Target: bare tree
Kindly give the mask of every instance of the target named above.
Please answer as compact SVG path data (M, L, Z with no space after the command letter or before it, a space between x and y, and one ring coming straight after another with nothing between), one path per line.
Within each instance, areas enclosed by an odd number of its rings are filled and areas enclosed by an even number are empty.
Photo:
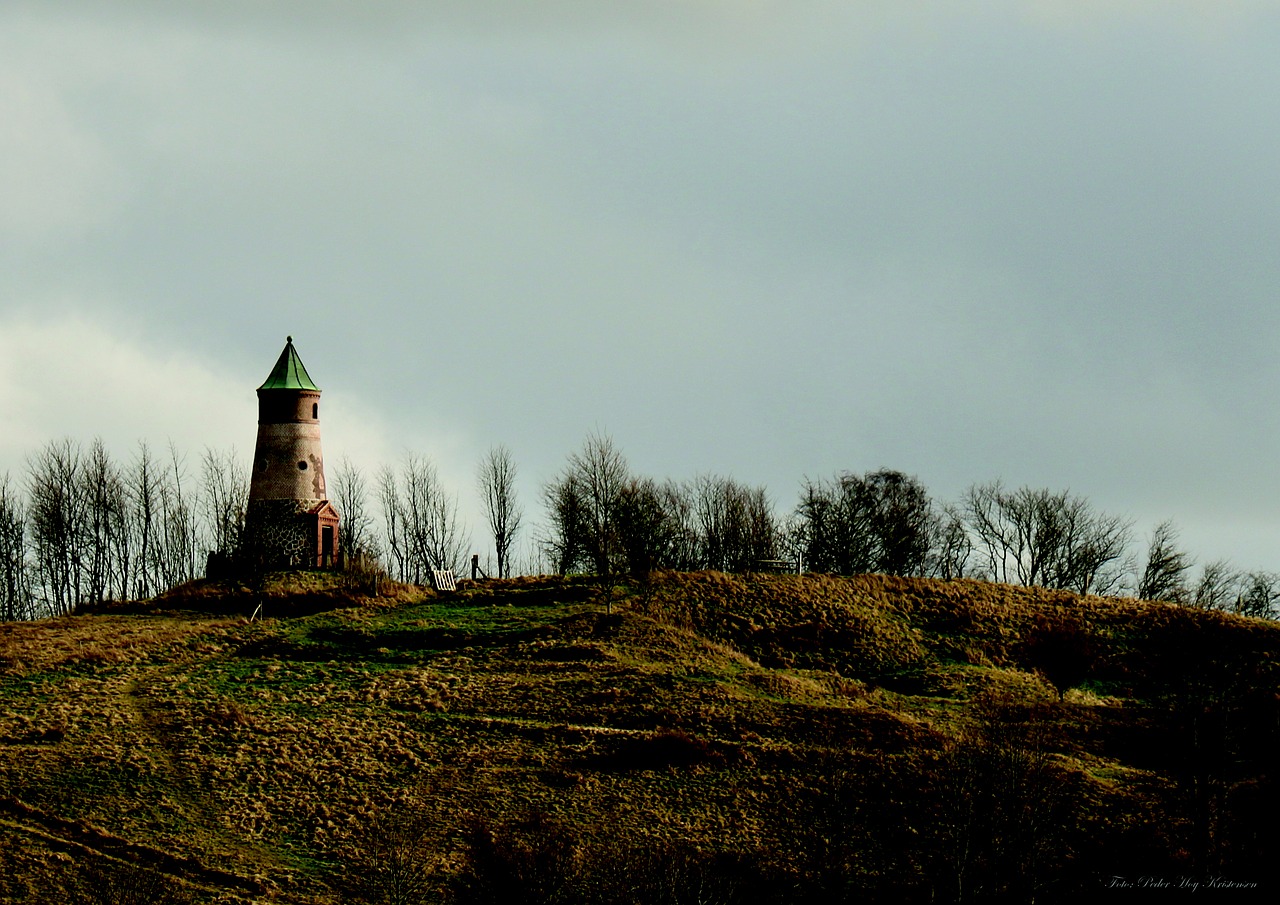
M877 572L901 575L919 575L924 573L936 532L935 514L926 489L918 479L893 470L884 469L864 476L855 486L857 494L865 499L863 506L874 543L875 556L874 567Z
M829 481L806 479L795 515L800 528L806 563L811 570L847 574L871 572L906 575L924 574L931 560L931 554L939 532L938 517L923 485L915 478L887 468L861 476L846 472Z
M399 476L387 467L379 473L379 491L387 533L387 546L400 580L422 583L433 569L462 570L469 541L459 515L456 497L447 494L432 463L423 457L410 454L404 460Z
M1042 897L1056 862L1063 858L1065 831L1075 823L1083 803L1078 783L1054 761L1047 728L1017 709L1010 700L995 699L976 706L980 723L944 746L936 758L931 785L936 790L927 819L918 820L923 847L920 855L931 887L929 899L957 903L997 901L1033 902Z
M129 558L126 501L123 483L117 468L112 462L101 439L95 439L84 462L83 478L85 482L84 494L87 504L86 544L85 559L88 565L87 599L98 603L112 596L113 587L119 588L121 598L127 593L127 580L124 576Z
M1146 600L1159 600L1181 603L1187 600L1186 574L1192 566L1192 561L1186 553L1178 548L1178 535L1176 527L1172 520L1166 520L1155 527L1150 538L1145 568L1138 584L1137 597Z
M363 554L374 555L373 519L368 507L368 490L364 475L345 455L338 464L329 485L333 495L333 500L342 521L339 536L340 551L346 559L351 560Z
M548 525L540 546L553 571L562 576L590 566L585 497L578 478L573 473L565 473L543 487L543 498L547 513Z
M745 571L757 568L761 563L777 560L779 550L779 531L771 499L763 486L751 487L736 484L736 494L743 517L743 530L736 535L741 538L740 552L734 564L737 571Z
M731 535L741 533L730 523L741 520L741 506L735 505L736 489L729 479L707 474L697 476L693 483L693 507L699 551L698 559L700 567L731 572L730 560L736 553L734 540Z
M190 905L192 899L189 891L167 875L142 863L134 863L104 859L104 863L88 867L83 878L87 886L74 901L88 905Z
M34 618L35 614L31 592L26 527L25 508L11 482L10 476L6 472L0 479L0 621L12 621Z
M484 505L488 526L494 540L498 578L506 577L510 570L510 550L521 525L523 513L516 497L515 484L517 469L510 450L503 444L490 449L479 465L477 481Z
M50 443L28 460L29 523L35 551L39 590L45 610L54 616L69 613L81 599L86 575L86 563L84 558L88 505L84 492L82 450L68 438Z
M450 569L461 575L464 570L471 542L466 526L462 520L456 495L450 495L445 492L442 485L437 485L438 489L428 510L429 532L428 560L433 568Z
M615 514L619 540L629 574L641 579L647 579L652 569L669 561L672 532L672 525L664 506L660 488L653 480L632 478L627 481L619 494Z
M347 881L362 901L382 903L386 905L417 905L434 899L435 872L439 867L439 859L427 841L428 824L420 814L412 812L406 814L381 814L357 829L348 845Z
M200 567L199 552L203 545L197 508L184 487L187 477L184 458L171 443L169 449L169 463L159 486L159 543L157 547L157 573L161 587L172 587L195 578Z
M1274 572L1256 571L1243 576L1241 590L1234 609L1238 614L1257 618L1274 619L1280 616L1280 575Z
M150 597L158 585L157 568L158 527L161 490L161 472L146 443L142 442L132 463L122 477L129 515L128 526L133 552L133 568L126 577L126 582L132 582L125 596Z
M599 575L608 575L619 565L622 556L616 522L616 510L620 493L629 475L626 459L607 435L591 434L586 439L581 450L570 454L567 465L557 477L543 487L543 496L548 518L548 533L542 543L547 555L561 574L580 568L587 568Z
M800 500L793 515L792 541L808 571L825 572L843 572L849 548L840 535L843 530L837 504L830 486L823 481L805 478Z
M403 509L399 485L394 470L384 465L378 472L378 494L383 516L385 535L385 548L390 560L388 564L396 578L401 581L408 581L409 560L402 517Z
M1095 511L1085 500L1066 491L1054 493L1044 489L1021 488L1010 493L998 481L983 485L974 485L967 491L962 506L971 531L977 539L983 562L982 573L995 581L1069 589L1082 593L1113 590L1121 574L1116 567L1127 548L1131 525L1127 520Z
M999 480L986 484L974 484L967 490L961 504L966 523L975 539L980 563L977 567L977 577L1001 583L1013 583L1018 580L1011 566L1021 558L1021 541L1018 532L1008 525L1004 517L1002 499L1007 494Z
M232 556L239 550L242 540L249 493L249 477L244 465L237 457L234 448L221 452L206 446L202 459L202 469L204 485L201 500L205 522L213 548L223 555Z
M927 572L932 576L948 580L963 577L966 573L967 564L974 547L964 524L960 511L950 504L944 504L935 519L936 533L930 567Z
M1241 594L1242 577L1226 560L1220 559L1205 564L1191 596L1190 603L1197 608L1207 610L1226 611L1233 609Z
M693 570L701 567L699 556L699 540L695 515L695 507L692 489L688 484L667 479L658 491L667 524L669 549L666 566L679 570Z
M455 498L448 496L439 478L437 469L429 460L411 455L406 458L402 471L407 518L406 522L410 550L424 572L434 569L448 569L461 570L465 558L467 543L463 535Z
M1115 594L1122 587L1125 570L1121 565L1130 542L1132 522L1124 517L1094 511L1083 499L1067 497L1061 505L1065 524L1062 550L1054 560L1050 575L1050 584L1055 587L1072 589L1079 593Z
M587 437L581 450L570 455L568 469L576 479L582 495L588 552L597 575L609 575L613 569L617 553L615 514L619 496L629 473L627 460L608 435L593 433Z
M727 477L704 475L695 478L692 487L692 511L698 543L700 567L730 572L740 572L754 570L761 561L777 559L780 543L780 533L767 492L763 487L750 487Z

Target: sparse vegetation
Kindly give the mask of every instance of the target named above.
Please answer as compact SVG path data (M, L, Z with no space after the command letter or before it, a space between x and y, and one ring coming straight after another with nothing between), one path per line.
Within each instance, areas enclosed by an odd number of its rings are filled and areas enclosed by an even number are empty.
M1143 562L1132 552L1130 520L1096 510L1083 496L1042 488L1007 489L998 481L972 485L956 504L937 501L918 478L889 469L803 481L798 502L789 510L763 487L708 473L683 481L636 475L610 435L593 432L542 489L542 521L529 527L515 490L516 462L506 446L493 446L478 465L476 486L496 561L474 551L458 498L443 485L436 465L422 454L406 453L398 468L381 466L370 486L360 470L344 459L334 470L330 491L342 522L337 561L351 589L376 596L386 575L406 583L424 583L436 569L465 574L469 558L478 577L493 568L498 578L533 569L644 582L652 570L903 575L987 580L1100 594L1128 595L1262 618L1280 618L1280 572L1240 570L1223 558L1205 563L1192 575L1193 559L1179 547L1173 521L1155 527ZM151 595L204 576L259 582L268 566L245 527L249 478L233 451L204 450L198 482L189 475L184 456L172 447L161 461L142 443L130 463L116 464L98 439L87 449L68 439L49 443L29 459L24 481L0 475L0 621L54 616ZM527 557L516 557L516 537L528 538Z
M1112 873L1263 880L1264 857L1277 841L1272 755L1280 735L1276 697L1280 628L1268 622L1190 608L962 580L655 572L642 584L526 577L467 584L455 595L390 583L376 599L325 573L270 574L256 589L219 581L184 585L145 606L0 628L0 900L22 902L83 901L87 889L156 889L160 901L308 903L496 901L638 902L1049 901L1098 892ZM260 601L265 619L245 620Z

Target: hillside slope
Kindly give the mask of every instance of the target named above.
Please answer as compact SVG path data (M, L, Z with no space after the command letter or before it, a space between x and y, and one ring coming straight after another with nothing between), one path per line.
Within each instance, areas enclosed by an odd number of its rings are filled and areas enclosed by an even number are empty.
M258 591L218 584L188 585L132 611L0 626L0 893L4 901L392 902L397 876L427 878L418 901L685 901L695 887L705 901L1051 901L1107 891L1116 876L1260 884L1278 838L1274 754L1280 734L1280 626L1164 605L962 581L700 574L660 574L643 587L557 579L492 580L449 595L399 586L391 598L361 598L318 575L281 576ZM259 602L266 619L247 621Z

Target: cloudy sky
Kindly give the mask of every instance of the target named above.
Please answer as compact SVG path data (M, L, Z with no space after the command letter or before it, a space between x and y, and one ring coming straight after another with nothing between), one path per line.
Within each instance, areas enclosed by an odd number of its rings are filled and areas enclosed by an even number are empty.
M475 461L495 442L514 450L533 515L537 489L594 430L611 435L639 473L681 478L708 471L767 486L782 509L793 505L802 477L889 467L915 474L943 500L982 480L1072 490L1148 529L1171 517L1200 561L1225 556L1243 568L1280 569L1280 415L1275 409L1280 343L1280 5L1265 2L712 0L483 2L197 0L6 2L0 10L0 468L21 475L25 456L53 437L101 438L124 459L139 439L200 453L206 445L252 452L258 386L290 333L325 398L325 454L374 468L410 450L433 457L470 512Z

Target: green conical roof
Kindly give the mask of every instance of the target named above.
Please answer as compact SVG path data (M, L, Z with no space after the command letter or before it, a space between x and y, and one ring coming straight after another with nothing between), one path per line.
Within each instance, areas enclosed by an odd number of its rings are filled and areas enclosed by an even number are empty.
M291 335L287 340L286 345L269 376L259 389L300 389L320 391L309 376L294 347Z

